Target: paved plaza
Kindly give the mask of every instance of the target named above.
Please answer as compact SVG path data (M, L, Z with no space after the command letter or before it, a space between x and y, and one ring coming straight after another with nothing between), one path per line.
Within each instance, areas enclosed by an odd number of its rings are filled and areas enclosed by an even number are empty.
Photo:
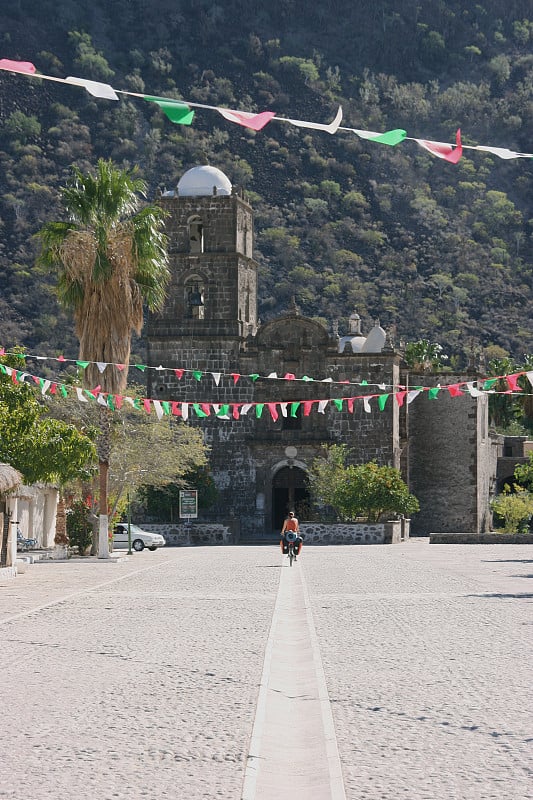
M301 800L525 800L533 795L531 776L533 738L531 673L533 606L533 547L514 545L431 545L424 539L393 546L307 547L292 569L276 547L169 548L108 562L92 559L36 563L16 579L0 583L0 663L2 707L0 723L0 797L12 800L212 799ZM297 754L296 762L286 761L289 747Z

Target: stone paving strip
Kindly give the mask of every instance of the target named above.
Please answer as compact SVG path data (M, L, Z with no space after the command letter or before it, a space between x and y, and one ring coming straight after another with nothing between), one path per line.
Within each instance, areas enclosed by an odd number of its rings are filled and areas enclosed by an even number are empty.
M303 557L291 568L284 557L280 582L265 659L242 796L245 800L345 800L341 769L327 689L303 571Z

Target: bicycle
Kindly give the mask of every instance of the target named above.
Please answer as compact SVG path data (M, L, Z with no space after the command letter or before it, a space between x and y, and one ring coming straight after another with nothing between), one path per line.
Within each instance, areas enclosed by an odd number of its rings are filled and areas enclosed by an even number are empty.
M293 561L294 559L295 561L297 555L294 548L294 542L289 542L288 545L288 555L290 567L292 567Z
M298 553L298 548L297 541L298 537L295 532L290 531L286 533L287 552L291 568L294 560L295 561L297 557Z

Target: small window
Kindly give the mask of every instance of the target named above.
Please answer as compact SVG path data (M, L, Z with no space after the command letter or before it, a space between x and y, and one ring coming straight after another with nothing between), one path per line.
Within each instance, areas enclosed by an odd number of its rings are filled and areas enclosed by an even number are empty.
M204 243L203 224L201 219L198 215L189 219L188 223L189 239L189 249L191 253L204 253Z
M203 281L197 276L191 276L186 282L184 287L185 293L185 303L187 311L187 317L190 319L204 319L205 307L204 303L205 291Z

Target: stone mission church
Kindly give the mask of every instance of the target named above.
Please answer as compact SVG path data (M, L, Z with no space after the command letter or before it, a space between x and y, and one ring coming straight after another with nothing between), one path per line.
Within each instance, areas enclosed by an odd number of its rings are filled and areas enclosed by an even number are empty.
M471 396L468 392L454 398L444 387L434 398L425 390L409 403L405 390L475 380L478 375L409 375L401 356L378 323L365 336L357 314L352 314L345 336L333 335L321 324L300 314L295 304L284 314L261 325L257 314L258 272L253 256L253 211L243 195L234 191L228 178L217 168L202 165L185 172L174 191L164 191L158 201L168 214L167 227L171 276L165 308L150 317L147 326L147 365L169 367L173 370L149 370L148 397L211 405L209 416L199 418L190 405L189 422L200 427L210 448L211 469L218 491L217 505L208 511L209 518L238 525L242 536L269 536L280 529L288 508L294 508L303 521L308 500L306 474L314 458L324 453L324 445L347 444L355 464L374 461L399 468L421 507L411 522L411 534L427 535L431 532L484 532L490 528L489 502L496 474L497 448L488 431L487 395ZM402 389L403 402L394 394Z

